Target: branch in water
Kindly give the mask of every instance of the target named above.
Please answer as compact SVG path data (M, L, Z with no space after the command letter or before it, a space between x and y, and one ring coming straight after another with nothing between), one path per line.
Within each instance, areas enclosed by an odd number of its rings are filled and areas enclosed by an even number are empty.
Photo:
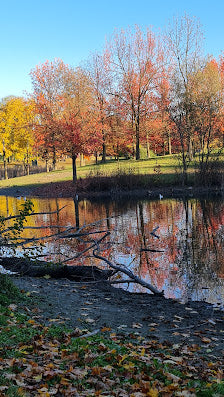
M133 274L131 270L126 268L126 267L118 265L119 264L114 264L106 258L100 255L99 254L100 249L99 244L100 240L96 241L95 240L95 245L98 247L93 250L93 255L98 259L100 259L105 262L111 267L115 270L119 271L127 275L133 280L137 283L148 289L156 295L158 295L162 296L164 293L157 290L155 287L141 279L137 276ZM103 237L105 238L108 234L108 233ZM101 242L102 240L104 238L101 238Z

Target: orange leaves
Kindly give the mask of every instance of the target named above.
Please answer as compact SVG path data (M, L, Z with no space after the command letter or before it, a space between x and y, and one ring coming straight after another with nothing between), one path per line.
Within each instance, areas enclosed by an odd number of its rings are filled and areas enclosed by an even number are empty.
M136 397L146 396L150 397L195 396L198 390L206 390L212 395L216 387L222 388L223 382L223 373L221 367L221 361L215 360L213 355L208 359L200 351L197 345L183 345L183 343L160 343L156 340L152 340L141 337L137 334L125 335L122 327L118 330L119 334L112 332L105 337L105 333L112 330L108 327L99 328L96 333L76 328L70 332L60 328L56 322L50 327L38 326L38 333L25 343L15 342L13 346L6 346L5 353L1 350L0 369L0 375L4 372L4 383L0 387L0 393L6 393L10 385L18 389L18 395L32 397L40 396L44 397L57 396L75 396L79 397L107 395L113 397L119 396ZM24 323L24 333L28 328L30 334L37 329L38 323L32 318ZM17 315L16 307L10 306L9 316L13 309L15 320ZM202 343L209 343L204 335L199 333ZM136 322L132 324L139 330L142 324ZM8 354L16 354L16 358L8 358ZM7 324L7 330L14 326ZM212 319L208 324L213 325L214 321ZM91 301L85 301L88 307ZM176 316L180 321L183 317ZM158 323L150 323L156 326Z

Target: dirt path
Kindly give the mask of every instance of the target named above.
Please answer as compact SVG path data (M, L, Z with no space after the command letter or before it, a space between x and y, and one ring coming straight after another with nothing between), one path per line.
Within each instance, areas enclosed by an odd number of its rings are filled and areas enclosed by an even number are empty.
M30 296L37 298L39 311L36 317L46 324L64 324L68 326L83 329L96 330L106 326L116 333L138 333L152 339L156 339L174 346L197 345L199 354L205 354L213 359L224 357L224 312L218 310L211 305L200 302L190 302L184 305L176 301L150 295L130 293L120 289L111 287L107 282L95 283L77 283L64 279L58 280L41 278L21 277L13 276L12 279L19 288L26 291L30 291Z

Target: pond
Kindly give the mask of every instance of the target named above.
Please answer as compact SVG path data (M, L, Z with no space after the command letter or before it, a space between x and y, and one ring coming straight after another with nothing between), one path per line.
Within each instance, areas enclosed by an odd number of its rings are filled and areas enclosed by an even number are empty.
M223 248L224 232L224 202L220 199L196 199L182 200L172 199L127 201L127 200L96 202L84 200L78 202L72 199L49 199L31 198L35 212L51 212L66 206L58 213L50 214L40 214L34 217L29 217L24 235L42 237L60 232L66 227L80 227L91 224L88 228L88 232L100 232L92 236L99 239L109 229L110 234L101 245L102 250L101 254L113 262L124 264L140 277L164 292L166 297L177 299L182 302L193 300L206 301L224 308L224 252ZM73 238L68 239L51 237L42 249L43 259L62 260L71 265L89 265L93 264L105 267L103 263L94 258L90 250L76 259L70 260L90 244L91 235L80 240ZM11 215L17 212L24 199L0 196L0 203L1 215ZM135 284L119 284L123 288L137 292L146 291L141 287ZM42 226L40 230L33 228Z

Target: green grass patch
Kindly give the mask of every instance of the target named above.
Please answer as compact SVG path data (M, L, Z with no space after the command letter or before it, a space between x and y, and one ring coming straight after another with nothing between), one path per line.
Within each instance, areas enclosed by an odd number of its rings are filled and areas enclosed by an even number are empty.
M158 156L148 159L141 160L127 159L120 159L119 161L112 159L107 159L106 163L94 164L91 162L81 167L77 161L77 171L78 179L91 179L96 185L94 191L97 185L99 189L99 181L108 178L112 178L112 180L117 180L116 184L126 189L126 185L138 180L138 184L134 183L134 187L141 188L152 186L169 186L182 184L181 155L167 155L165 156ZM20 177L0 181L0 188L20 187L21 186L30 189L49 183L72 181L72 168L71 161L67 161L62 169L55 170L48 173L43 173ZM192 163L188 164L188 182L190 185L197 184L201 181L198 175L198 157L196 157ZM214 170L211 169L211 181L213 178ZM223 160L223 155L218 159L221 163ZM215 154L213 155L215 165Z

